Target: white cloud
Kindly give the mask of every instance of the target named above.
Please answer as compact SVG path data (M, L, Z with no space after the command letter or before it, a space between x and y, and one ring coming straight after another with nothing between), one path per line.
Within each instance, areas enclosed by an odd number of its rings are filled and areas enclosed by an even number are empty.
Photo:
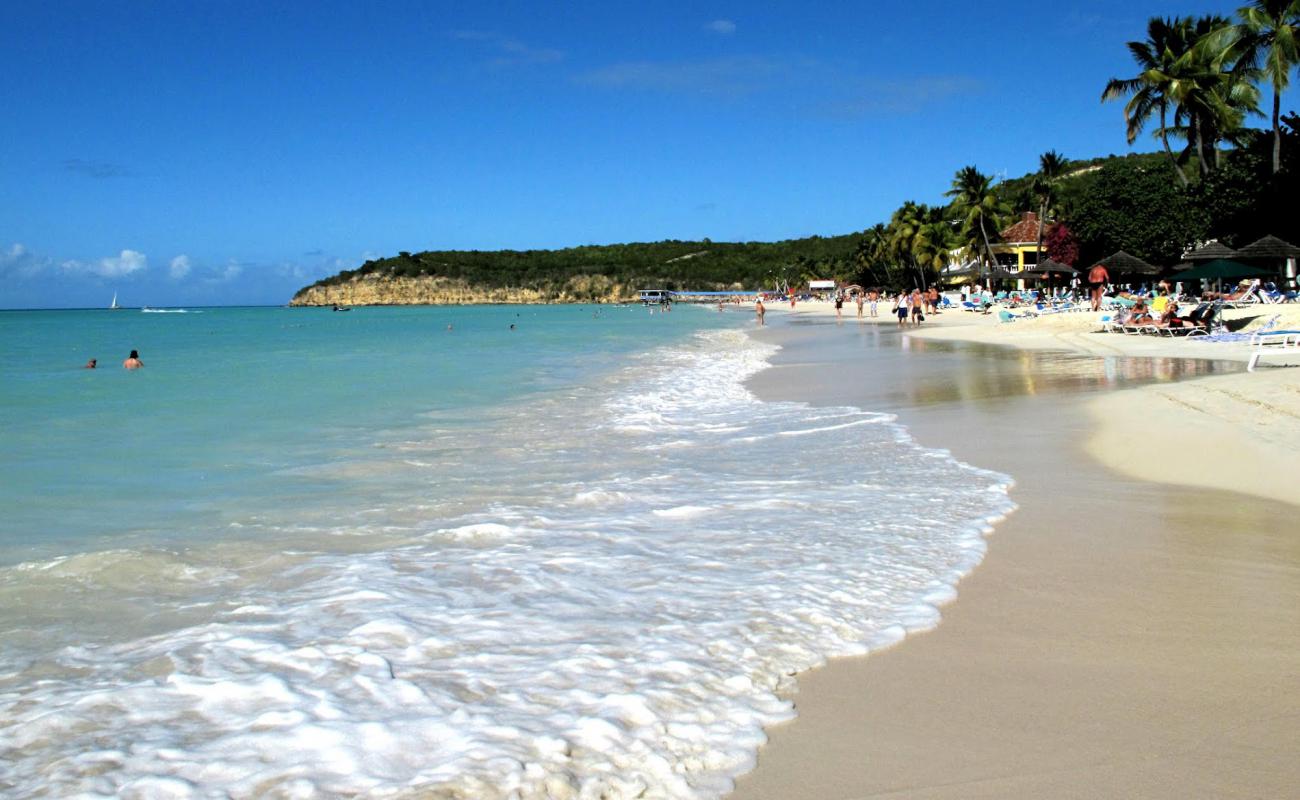
M66 272L84 272L107 278L115 278L124 277L147 268L147 256L142 253L125 248L118 256L103 258L96 262L83 262L76 260L65 260L61 265Z
M218 276L220 280L229 281L233 280L240 276L243 271L243 267L238 263L232 260L227 265L223 271Z
M179 280L183 279L189 275L192 267L190 259L187 255L182 254L175 257L170 261L169 268L169 275L174 280Z
M726 19L717 19L708 23L703 27L707 30L722 35L730 35L735 33L737 27L734 21Z

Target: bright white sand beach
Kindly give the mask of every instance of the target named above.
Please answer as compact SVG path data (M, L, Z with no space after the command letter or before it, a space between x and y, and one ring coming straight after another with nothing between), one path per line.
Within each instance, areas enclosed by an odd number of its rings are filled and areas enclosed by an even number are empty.
M755 771L739 779L734 798L907 798L1286 797L1300 784L1300 696L1300 538L1293 518L1300 493L1300 370L1297 356L1270 356L1254 374L1243 371L1250 347L1088 332L1097 328L1096 314L1075 314L998 324L995 318L954 311L932 317L880 371L855 368L887 328L858 323L851 312L836 326L830 305L808 304L758 335L783 345L773 367L750 382L763 398L855 405L896 412L922 444L949 448L963 461L1011 474L1018 510L992 533L985 562L961 583L938 628L868 657L838 660L798 677L797 720L772 729ZM1300 328L1300 306L1265 306L1228 312L1228 320L1283 314L1282 327ZM881 310L880 325L897 327Z

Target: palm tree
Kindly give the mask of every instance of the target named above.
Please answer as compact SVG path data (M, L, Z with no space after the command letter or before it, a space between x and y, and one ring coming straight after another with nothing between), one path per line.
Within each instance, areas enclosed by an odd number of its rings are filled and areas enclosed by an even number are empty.
M893 213L889 225L889 252L904 269L915 269L917 265L914 246L919 232L925 223L928 212L927 206L909 200Z
M999 225L1000 220L1011 214L1010 209L992 188L993 177L981 174L975 166L967 166L958 171L952 183L952 188L944 195L955 198L950 206L962 223L962 233L971 252L978 252L981 240L990 265L996 263L988 233L987 224Z
M890 233L888 228L881 222L864 231L855 250L853 259L858 268L858 283L869 286L880 286L888 282L890 278L889 271Z
M1272 119L1273 133L1273 159L1272 170L1275 174L1281 169L1280 94L1288 87L1291 72L1300 62L1300 0L1254 0L1237 11L1241 22L1228 27L1222 40L1218 43L1224 52L1234 55L1243 63L1253 68L1261 68L1273 89Z
M926 273L939 273L949 263L949 255L953 247L953 237L952 226L944 217L942 208L929 209L925 220L917 231L912 244L912 251L921 282L921 289L927 286Z
M1174 124L1187 123L1168 132L1180 132L1187 137L1188 150L1195 150L1202 176L1207 175L1212 166L1207 156L1207 148L1214 150L1216 165L1219 157L1218 141L1235 136L1241 129L1247 114L1257 112L1258 92L1252 81L1256 73L1247 63L1232 59L1232 50L1214 46L1225 36L1230 25L1227 19L1212 14L1195 19L1186 18L1178 20L1173 39L1177 53L1166 74L1169 79L1167 94L1177 104Z
M1039 199L1039 207L1036 252L1036 264L1042 264L1042 245L1045 220L1051 203L1053 186L1063 175L1068 162L1063 156L1052 149L1040 156L1040 169L1033 181L1033 190Z
M1179 167L1168 142L1167 115L1171 105L1169 69L1177 59L1176 49L1181 37L1178 29L1182 21L1152 17L1148 22L1146 41L1129 41L1127 45L1140 70L1137 76L1127 79L1112 78L1107 84L1102 95L1102 103L1127 95L1133 95L1124 108L1128 144L1133 144L1152 116L1158 114L1160 126L1156 133L1184 187L1188 185L1188 179Z

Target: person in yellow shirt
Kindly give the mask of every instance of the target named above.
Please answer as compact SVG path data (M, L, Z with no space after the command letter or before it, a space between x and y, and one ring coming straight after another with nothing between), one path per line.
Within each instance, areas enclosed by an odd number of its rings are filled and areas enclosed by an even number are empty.
M1157 318L1161 317L1169 307L1171 301L1167 293L1162 290L1158 296L1152 300L1151 305L1152 314Z

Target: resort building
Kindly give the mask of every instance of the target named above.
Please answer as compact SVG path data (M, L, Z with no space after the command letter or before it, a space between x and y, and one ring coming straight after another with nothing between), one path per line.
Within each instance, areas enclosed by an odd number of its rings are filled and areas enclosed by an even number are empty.
M1023 212L1019 221L1000 232L1000 241L992 244L990 248L999 266L1013 273L1021 271L1027 267L1037 266L1038 215L1033 212ZM1053 224L1049 223L1044 226L1044 237Z

